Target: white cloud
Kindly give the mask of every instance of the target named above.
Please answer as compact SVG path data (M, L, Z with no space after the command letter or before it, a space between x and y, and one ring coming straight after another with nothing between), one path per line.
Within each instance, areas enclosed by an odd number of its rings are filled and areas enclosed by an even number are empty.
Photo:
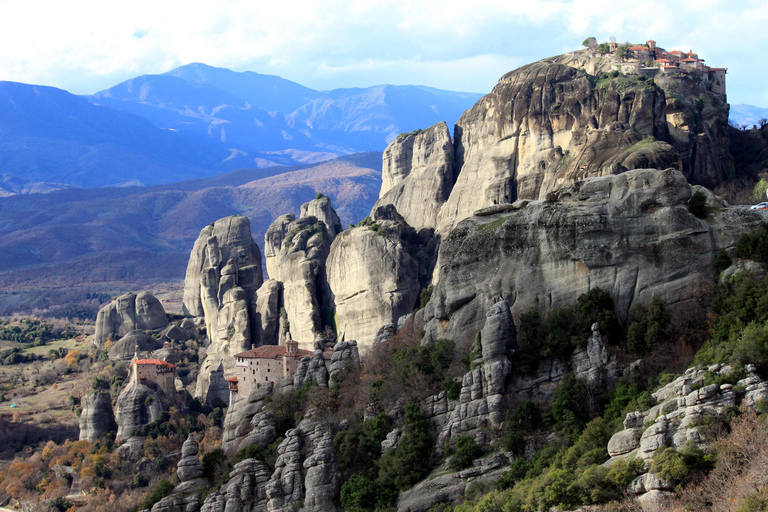
M768 44L765 28L768 17L768 4L763 0L743 0L737 4L720 0L615 0L604 7L590 0L464 0L366 0L282 1L225 0L221 2L166 0L139 0L126 4L79 0L60 2L37 0L0 0L0 79L55 85L79 93L90 93L141 73L161 73L176 66L196 61L236 69L278 74L313 87L324 88L381 83L419 83L449 89L488 91L497 78L517 65L578 47L585 36L593 35L603 41L613 34L620 41L640 42L651 38L668 48L694 49L712 65L730 67L729 81L754 88L730 89L732 100L768 104L768 96L763 85L768 79L758 50Z

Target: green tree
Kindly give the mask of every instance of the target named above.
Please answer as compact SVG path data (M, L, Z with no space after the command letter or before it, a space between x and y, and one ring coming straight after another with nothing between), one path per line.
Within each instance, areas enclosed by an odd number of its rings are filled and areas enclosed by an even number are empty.
M591 37L587 37L582 43L582 46L592 49L596 47L597 45L597 41L595 37L589 36Z

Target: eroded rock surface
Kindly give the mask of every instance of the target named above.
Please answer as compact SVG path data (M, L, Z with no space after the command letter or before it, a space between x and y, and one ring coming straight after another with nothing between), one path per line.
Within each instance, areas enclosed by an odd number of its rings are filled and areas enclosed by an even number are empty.
M398 225L395 221L380 220L377 225L384 227L377 232L367 226L362 226L344 231L335 240L327 261L328 281L335 297L338 334L357 341L359 349L363 353L371 347L375 336L382 325L391 323L413 310L420 289L419 278L419 263L405 249L398 231Z
M115 420L117 424L117 433L116 438L118 442L131 436L134 431L156 420L162 411L167 410L172 403L156 385L152 387L131 381L123 388L118 397L115 415Z
M101 348L108 338L116 340L135 330L153 330L160 329L166 326L168 322L163 306L150 292L142 291L137 294L129 292L115 299L98 312L96 323L95 342Z
M260 344L259 333L255 320L257 311L257 291L262 284L261 253L251 236L250 223L245 216L232 216L219 220L203 229L194 245L187 268L185 283L183 309L187 315L205 318L206 329L211 343L199 374L196 386L195 395L210 403L217 398L226 403L228 398L228 389L225 378L234 374L234 355L248 348L253 344Z
M134 330L129 332L118 340L112 343L108 352L110 360L129 361L133 358L136 351L146 353L159 349L162 345L159 341L139 330Z
M112 399L110 393L106 391L104 392L96 392L86 395L82 400L82 410L79 420L80 430L79 439L94 442L101 438L103 434L117 431L117 425L115 421L112 405Z
M401 135L385 149L382 159L382 183L379 199L374 208L387 204L393 205L409 224L417 230L424 228L436 228L439 209L449 196L455 180L454 167L454 149L450 133L446 124L441 122L425 130L410 134Z
M496 297L506 297L515 317L533 309L545 315L553 308L567 306L591 288L599 287L612 296L620 320L626 319L631 306L636 303L648 304L655 293L669 303L684 303L692 300L698 285L712 281L712 257L720 250L734 247L740 234L756 229L763 217L754 211L739 209L711 210L707 220L697 219L686 208L692 189L680 172L671 170L642 169L605 177L587 179L550 195L546 201L527 202L512 212L470 218L462 222L444 239L440 248L440 279L424 312L427 323L424 342L443 337L466 343L482 328L486 313Z
M283 215L274 221L265 235L265 251L269 276L282 284L282 294L278 299L285 310L293 339L299 342L301 350L314 350L315 340L323 334L325 326L331 319L334 308L333 296L326 275L326 262L332 241L342 229L338 216L331 206L330 198L323 196L302 205L300 216L297 220L293 214Z

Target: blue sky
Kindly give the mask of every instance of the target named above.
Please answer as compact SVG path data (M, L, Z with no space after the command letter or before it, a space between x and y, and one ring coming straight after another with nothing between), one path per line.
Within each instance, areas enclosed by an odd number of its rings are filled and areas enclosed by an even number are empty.
M450 0L434 1L402 0L335 0L311 1L222 0L218 1L136 0L131 2L24 0L0 0L0 79L55 86L80 94L96 92L139 74L160 73L191 62L278 75L317 89L392 84L417 84L452 90L488 93L501 75L523 64L578 48L585 36L635 42L653 39L667 49L693 50L712 67L728 67L728 101L768 107L768 68L764 52L768 47L768 4L765 0L643 0L606 2L579 0Z

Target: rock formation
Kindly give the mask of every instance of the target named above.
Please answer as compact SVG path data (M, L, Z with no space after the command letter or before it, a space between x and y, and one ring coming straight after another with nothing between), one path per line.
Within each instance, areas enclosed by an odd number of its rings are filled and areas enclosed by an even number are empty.
M115 417L117 425L117 433L116 438L119 442L132 436L134 431L156 420L162 411L167 410L172 404L162 391L151 383L147 385L130 381L122 390L118 396Z
M482 434L492 428L498 428L503 420L503 404L504 394L508 391L506 381L512 370L512 365L508 357L516 347L516 332L514 323L507 301L501 300L493 305L489 310L481 333L482 351L482 362L473 370L464 375L459 400L438 438L438 445L442 446L450 442L455 442L456 435L469 435L483 443Z
M299 342L301 350L314 350L315 340L332 320L334 305L333 297L326 275L326 262L331 244L342 228L338 216L331 206L330 198L323 196L301 205L301 216L297 220L293 214L281 216L273 222L265 235L265 251L268 275L282 285L282 300L277 300L285 309L292 337ZM270 329L274 327L275 317L269 315Z
M222 448L228 451L234 451L249 445L255 445L265 448L275 440L277 436L274 419L264 410L264 398L271 394L271 390L265 388L256 390L248 397L237 401L234 406L229 409L225 418L222 439Z
M299 389L304 385L313 382L321 387L327 388L329 381L329 373L325 363L324 350L316 349L311 357L307 356L302 359L296 371L293 376L293 381L295 389Z
M619 318L625 320L632 304L649 302L654 293L669 303L690 300L698 284L712 282L712 256L721 249L733 247L741 234L754 229L763 221L761 215L753 211L737 209L712 209L707 220L698 219L686 209L692 189L679 171L635 170L623 174L587 179L549 195L546 201L521 201L488 215L476 216L460 223L440 246L440 279L425 310L426 332L423 342L443 337L467 343L483 325L484 315L496 297L505 297L515 317L534 308L547 315L551 309L574 303L579 295L594 287L600 287L613 297Z
M611 457L606 466L618 460L634 457L650 462L656 452L661 449L671 447L681 451L687 443L693 442L698 448L706 451L714 439L708 438L704 427L707 417L723 416L727 408L737 405L737 397L733 384L716 384L704 385L707 374L723 376L731 374L733 368L729 366L715 365L708 368L690 368L681 376L661 388L652 395L658 404L648 410L628 413L624 420L624 429L613 435L608 444L607 450ZM629 494L636 495L641 503L648 503L672 496L673 484L663 480L653 473L646 473L637 477L626 489ZM754 365L747 365L748 376L735 384L744 389L745 395L741 403L754 408L756 401L768 399L768 383L759 378Z
M195 512L200 509L199 499L202 491L208 484L203 477L203 466L198 456L198 445L192 433L183 444L181 452L181 459L178 464L176 474L180 483L174 488L172 493L159 501L151 508L152 512Z
M382 325L395 322L399 317L413 311L420 289L419 263L404 247L402 234L407 227L402 221L376 219L369 225L361 225L353 229L349 229L340 234L334 242L327 260L328 280L335 298L338 334L357 341L359 349L363 353L370 348L377 332Z
M136 351L143 352L150 352L159 349L162 345L159 341L139 330L132 330L118 340L112 343L108 352L110 360L129 361L133 358Z
M382 189L377 206L392 203L414 228L435 227L440 234L447 235L456 224L479 209L523 199L543 199L551 192L585 178L619 173L636 168L678 168L691 182L713 187L727 178L733 163L727 151L727 106L721 97L705 90L688 78L664 76L655 82L633 75L597 78L585 72L597 73L603 70L568 55L523 66L502 77L495 88L457 121L452 146L446 125L439 124L419 133L405 134L389 145L383 157Z
M196 317L204 317L210 344L197 381L195 395L210 403L217 398L226 403L228 396L228 388L224 378L234 373L234 355L259 342L255 319L257 311L257 291L262 284L261 253L251 236L250 223L246 217L236 215L219 220L202 230L192 250L186 273L183 306L185 314Z
M358 349L356 340L338 342L333 349L332 361L329 373L329 387L333 388L344 372L359 366L360 362Z
M166 326L168 322L163 306L150 292L142 291L137 294L129 292L115 299L98 312L96 323L95 342L98 346L102 346L110 338L116 339L124 336L134 330L153 330L160 329Z
M439 209L448 198L455 180L454 169L454 150L447 124L441 122L423 131L401 135L386 148L382 158L382 183L379 200L374 207L387 204L393 204L409 225L416 229L437 227L437 216Z
M105 433L118 431L116 425L112 407L112 399L110 393L106 391L104 392L96 392L86 395L82 400L82 410L79 420L80 429L79 440L86 440L91 443L97 441Z

